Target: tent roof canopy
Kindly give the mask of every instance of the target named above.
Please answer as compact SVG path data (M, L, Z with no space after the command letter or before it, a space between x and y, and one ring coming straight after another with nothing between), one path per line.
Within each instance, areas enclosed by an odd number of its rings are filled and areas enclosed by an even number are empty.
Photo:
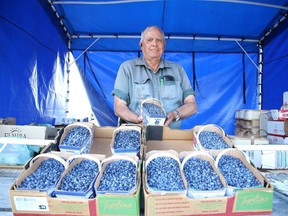
M103 51L139 51L139 42L140 34L147 26L156 25L162 28L167 39L166 51L171 52L242 52L244 48L248 52L258 52L257 42L264 39L287 15L288 5L288 0L279 0L275 1L263 0L246 1L236 0L104 0L79 0L75 1L63 0L48 0L53 10L71 42L71 50L78 50Z

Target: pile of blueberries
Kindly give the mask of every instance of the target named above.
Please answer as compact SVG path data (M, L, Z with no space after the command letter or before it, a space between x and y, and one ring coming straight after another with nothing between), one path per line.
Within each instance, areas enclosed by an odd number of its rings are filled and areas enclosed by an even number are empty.
M137 169L135 164L128 160L121 159L119 160L113 161L109 163L106 167L100 180L100 182L98 188L96 188L97 192L112 193L122 192L129 193L132 189L136 188L137 178Z
M69 146L82 148L84 147L88 150L85 152L82 153L87 153L87 151L89 151L91 143L90 139L91 137L91 135L89 129L85 127L81 126L75 126L67 132L66 136L63 140L61 144L61 145L65 146Z
M64 165L56 159L50 158L42 161L36 170L25 178L18 187L18 189L29 189L46 190L50 189L52 187L56 186L57 183L65 169Z
M148 112L149 115L161 116L165 116L165 112L157 105L153 103L143 103L142 107L146 109L145 110Z
M229 148L231 147L226 143L221 135L216 132L210 131L202 131L199 135L199 140L202 146L206 149L212 149L217 150Z
M218 167L221 172L226 180L227 184L230 186L240 188L248 188L262 185L259 181L240 159L229 155L222 155L218 163Z
M87 192L89 189L93 180L97 177L99 170L98 165L95 161L86 159L84 159L73 167L63 178L59 187L60 190L68 191L73 192Z
M188 188L206 191L218 190L222 188L223 188L223 184L222 184L218 175L214 170L209 161L205 160L195 157L190 157L185 163L183 167L183 171L188 184Z
M138 149L140 146L140 132L136 130L121 130L116 134L114 142L114 149Z
M170 157L160 156L162 157L157 157L151 160L147 166L147 185L152 189L156 191L181 191L185 190L185 186L181 175L181 171L179 165L179 163L174 159Z

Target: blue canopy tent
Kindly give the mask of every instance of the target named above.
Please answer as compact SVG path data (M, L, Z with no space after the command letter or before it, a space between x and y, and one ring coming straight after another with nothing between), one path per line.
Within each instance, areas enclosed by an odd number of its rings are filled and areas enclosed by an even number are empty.
M229 135L234 133L235 111L239 109L276 109L282 107L282 93L287 90L286 80L288 76L287 69L287 19L288 1L280 0L273 2L266 0L245 1L229 0L125 0L104 1L96 0L76 1L60 0L37 1L13 0L0 3L1 37L0 41L4 56L0 59L1 73L0 80L3 105L0 109L0 116L15 116L21 119L20 123L42 121L50 117L61 116L68 112L67 106L69 91L69 74L71 65L77 64L94 114L102 126L118 124L113 111L113 98L111 94L119 65L124 61L141 55L139 45L140 33L146 26L157 25L164 30L167 41L164 58L178 62L184 67L195 90L199 113L183 121L182 128L190 128L196 125L212 123L220 125ZM76 60L71 60L71 54Z

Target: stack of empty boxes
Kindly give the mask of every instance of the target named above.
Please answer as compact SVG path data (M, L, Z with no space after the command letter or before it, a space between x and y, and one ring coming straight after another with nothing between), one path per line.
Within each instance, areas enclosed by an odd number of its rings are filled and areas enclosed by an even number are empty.
M249 137L253 136L258 137L265 136L267 135L265 131L261 130L261 126L260 121L260 116L262 113L266 113L269 111L263 110L249 110L244 109L242 110L238 110L235 112L236 126L235 134L236 136L245 137Z

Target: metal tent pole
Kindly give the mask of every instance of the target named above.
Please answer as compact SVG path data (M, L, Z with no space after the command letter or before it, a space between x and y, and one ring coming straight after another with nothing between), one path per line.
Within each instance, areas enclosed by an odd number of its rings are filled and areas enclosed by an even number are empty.
M263 82L262 84L263 76L262 77L263 73L263 48L261 42L259 42L258 47L259 45L259 50L258 54L259 58L258 67L258 109L261 110L262 108L262 98L263 96L262 89L263 85L262 87Z
M68 56L67 63L67 83L66 100L66 104L65 117L67 118L69 115L70 106L69 102L70 98L70 67L71 63L70 65L71 57L71 41L69 38L68 43L68 51L67 58Z

